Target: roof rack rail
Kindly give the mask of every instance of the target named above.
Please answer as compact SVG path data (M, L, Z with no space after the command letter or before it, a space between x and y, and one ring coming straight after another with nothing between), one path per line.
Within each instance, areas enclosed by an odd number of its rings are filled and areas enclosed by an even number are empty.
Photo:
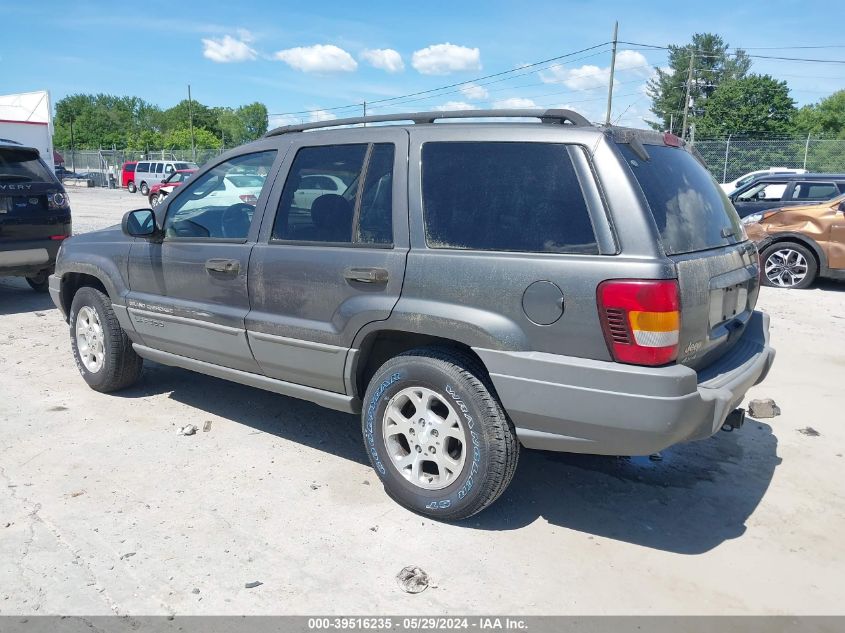
M591 122L579 113L565 109L492 109L490 110L471 110L437 111L376 115L331 120L278 127L268 132L264 137L271 137L293 132L300 132L308 130L371 123L410 121L416 124L432 123L441 119L488 118L539 118L543 123L562 124L567 122L576 126L591 126Z

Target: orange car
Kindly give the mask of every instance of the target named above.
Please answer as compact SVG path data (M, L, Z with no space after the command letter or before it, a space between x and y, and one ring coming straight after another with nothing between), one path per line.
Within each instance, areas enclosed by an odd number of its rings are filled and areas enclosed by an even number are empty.
M762 266L762 281L765 285L788 288L807 288L819 277L845 280L845 194L831 200L816 204L786 207L749 215L742 220L749 237L757 243Z

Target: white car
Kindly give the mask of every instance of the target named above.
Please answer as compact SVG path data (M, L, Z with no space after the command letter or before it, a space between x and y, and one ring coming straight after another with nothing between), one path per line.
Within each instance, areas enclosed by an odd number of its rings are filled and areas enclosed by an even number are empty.
M342 195L346 190L348 186L342 179L333 175L323 174L303 175L297 189L294 194L294 201L293 206L305 210L309 210L315 199L326 194L333 194Z
M205 198L205 205L224 206L229 206L240 203L244 203L255 206L265 181L265 176L252 174L229 174L224 177L220 186L209 193Z
M792 174L800 174L807 173L807 169L793 168L769 167L771 168L749 172L730 182L720 184L720 187L728 194L752 181L755 178L766 175Z

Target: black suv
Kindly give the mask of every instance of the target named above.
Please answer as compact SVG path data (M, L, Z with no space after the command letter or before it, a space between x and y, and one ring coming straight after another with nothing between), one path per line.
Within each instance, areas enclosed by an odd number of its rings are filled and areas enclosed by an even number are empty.
M0 140L0 276L24 276L31 287L39 292L46 292L48 288L48 278L54 268L57 252L62 241L71 235L71 213L66 193L62 185L40 157L37 149L23 146L12 141Z
M103 393L126 387L139 378L143 359L182 367L361 415L365 451L390 495L413 510L447 520L470 516L492 503L508 485L516 467L519 447L611 455L648 454L679 442L705 438L743 423L739 405L748 389L764 378L775 354L768 343L768 317L754 309L759 288L758 256L726 197L704 167L676 136L595 126L573 111L503 110L382 115L281 128L212 160L155 209L128 211L121 226L73 237L63 247L49 285L53 300L69 319L72 351L83 379ZM437 118L539 118L543 123L516 122L436 124ZM397 124L330 129L339 125L391 122Z
M845 174L815 173L798 174L784 173L758 177L732 192L729 197L740 217L745 217L752 214L782 207L819 203L826 201L845 193Z

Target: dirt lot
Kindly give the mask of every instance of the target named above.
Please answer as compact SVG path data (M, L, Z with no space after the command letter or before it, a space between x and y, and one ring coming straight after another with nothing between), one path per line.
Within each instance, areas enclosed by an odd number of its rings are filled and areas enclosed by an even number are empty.
M116 395L101 395L85 387L71 359L67 328L47 296L35 294L20 280L0 280L0 614L78 614L491 613L546 614L697 613L844 614L845 556L840 536L845 532L843 381L845 377L845 284L825 284L808 291L763 290L759 305L771 313L778 357L769 379L749 396L775 398L784 413L778 418L750 422L740 431L666 451L663 461L564 455L524 451L513 486L488 512L459 525L440 524L409 513L387 498L367 464L357 419L306 403L149 362L140 386ZM117 223L123 210L142 205L141 196L109 191L71 191L77 232ZM414 596L400 592L393 578L402 567L414 564L430 572L438 585ZM177 435L178 425L212 426L190 437Z

